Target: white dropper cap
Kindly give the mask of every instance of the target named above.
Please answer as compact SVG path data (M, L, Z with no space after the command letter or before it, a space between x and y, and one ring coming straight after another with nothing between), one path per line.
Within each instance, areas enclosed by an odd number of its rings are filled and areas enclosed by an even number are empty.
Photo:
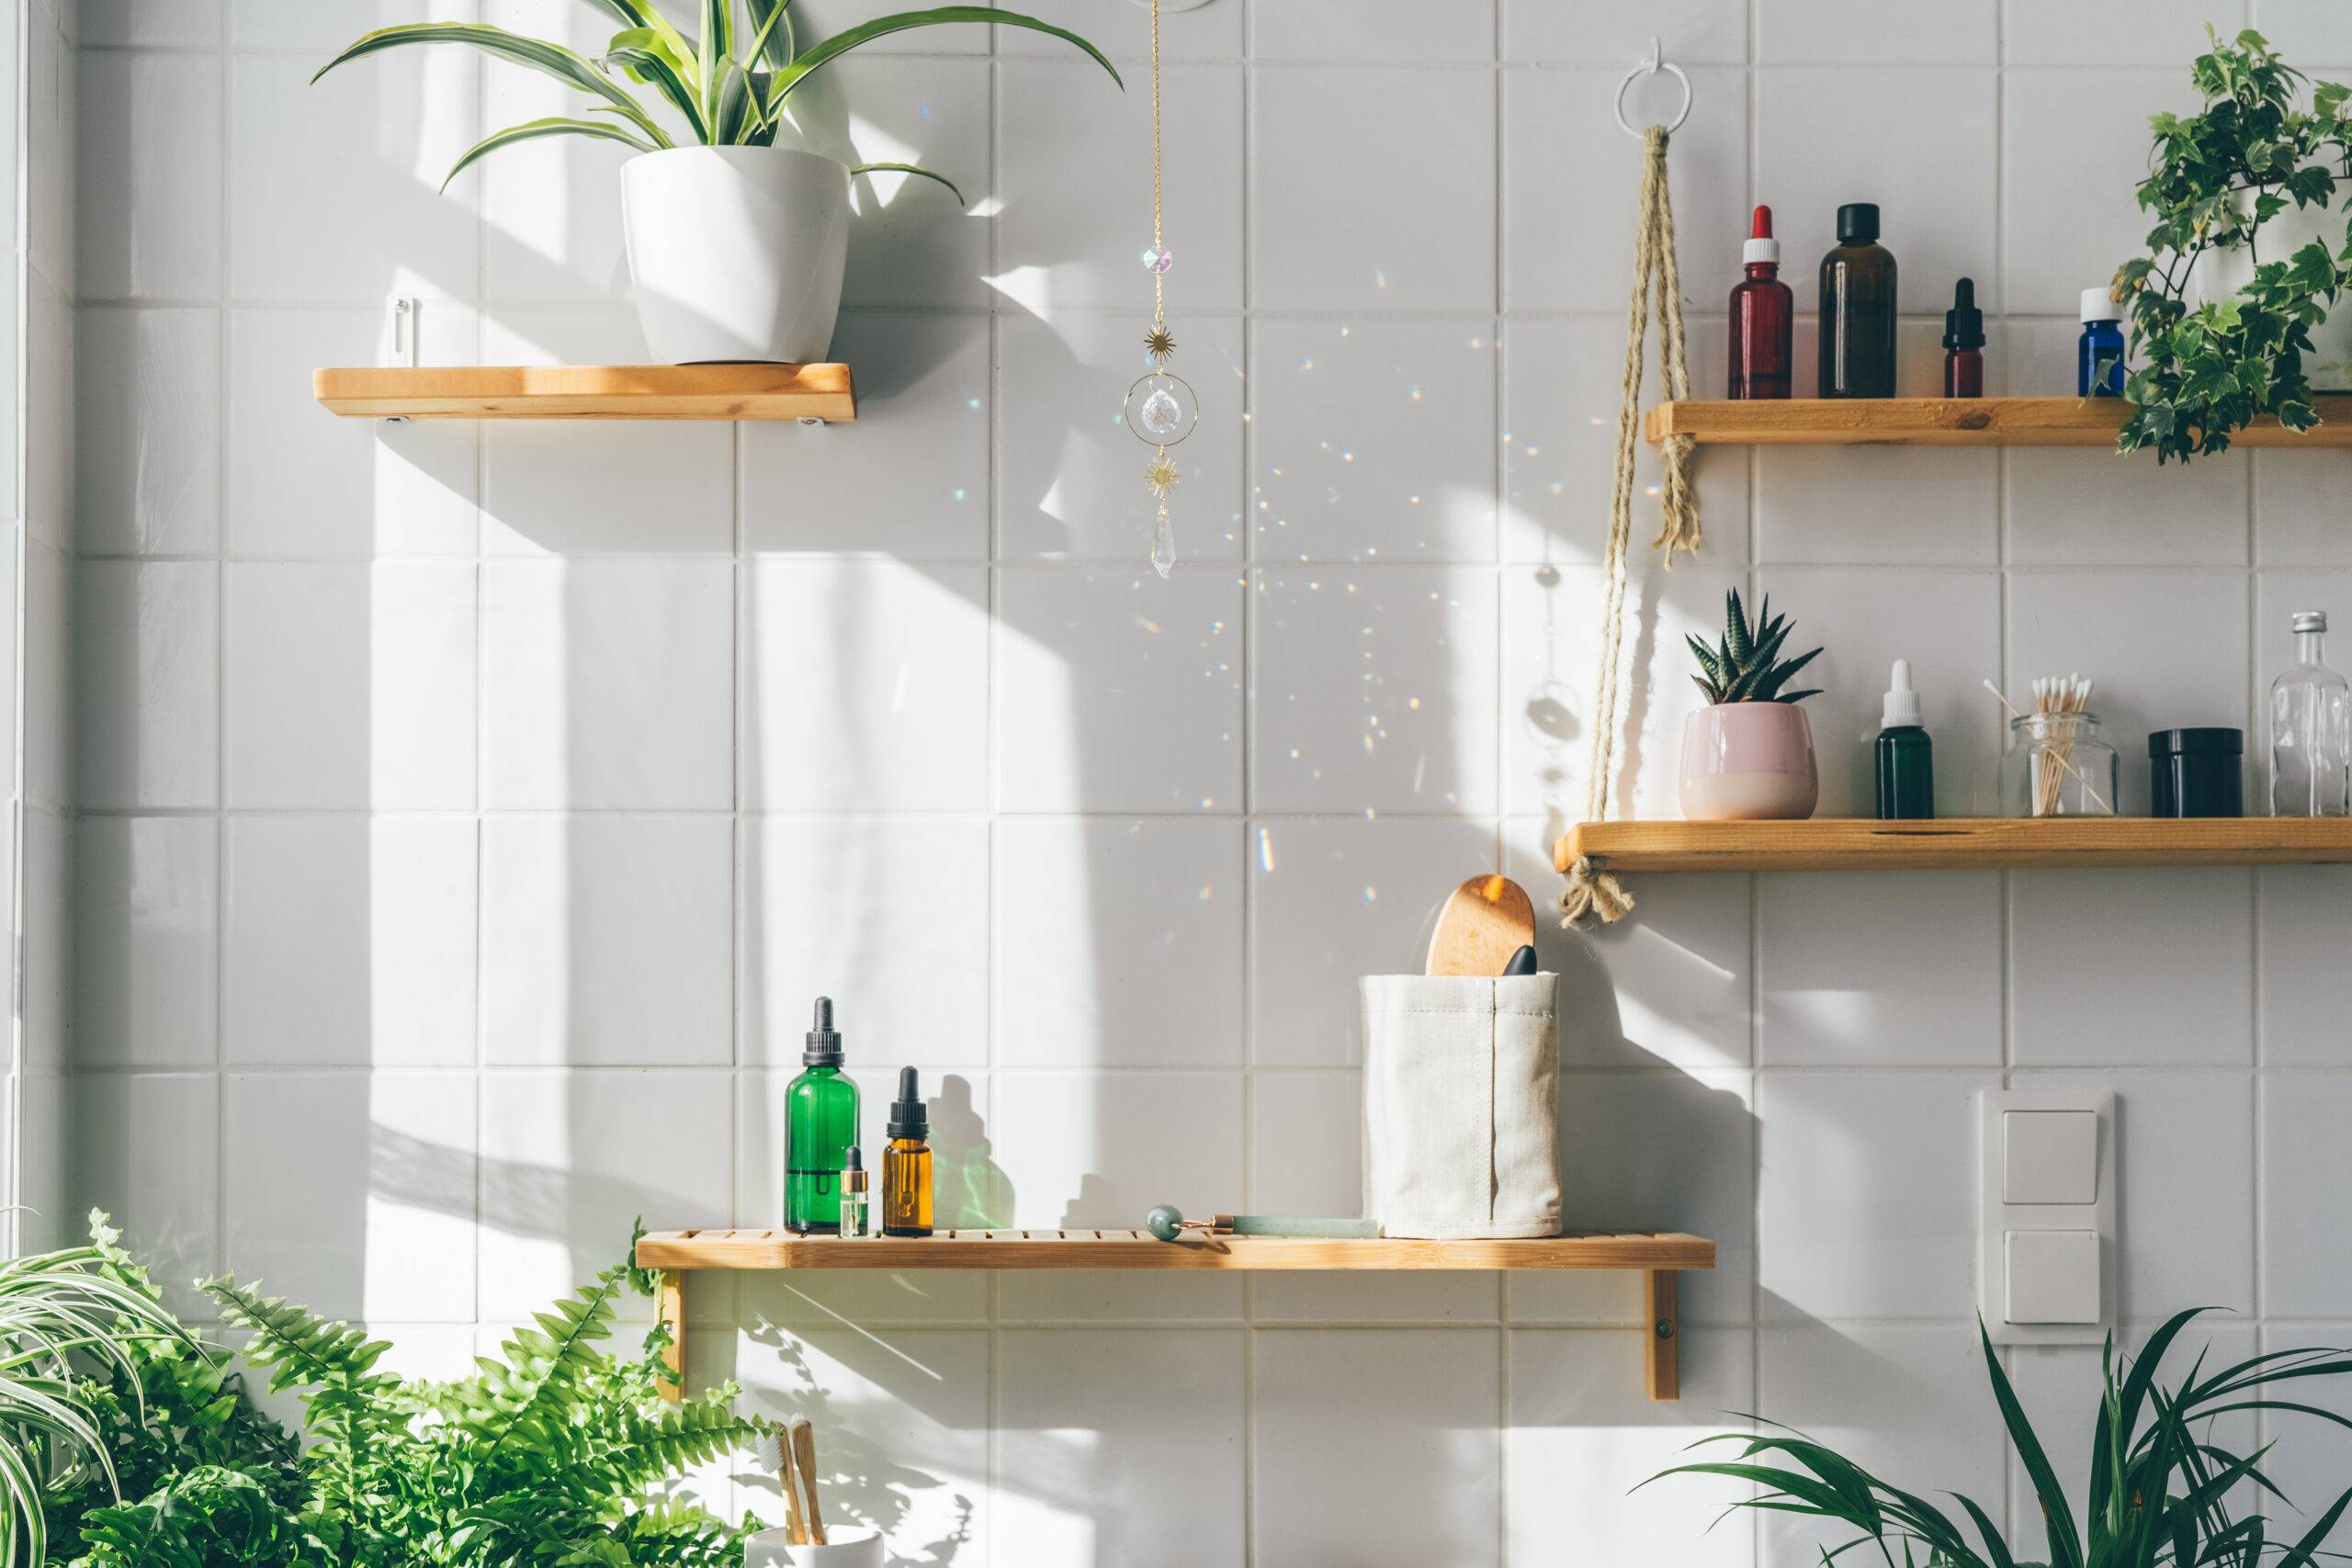
M2109 287L2101 286L2081 290L2079 318L2084 322L2124 320L2125 307L2112 299Z
M1922 723L1922 712L1919 695L1912 685L1911 671L1907 660L1897 659L1893 664L1891 688L1883 696L1882 728L1919 727Z

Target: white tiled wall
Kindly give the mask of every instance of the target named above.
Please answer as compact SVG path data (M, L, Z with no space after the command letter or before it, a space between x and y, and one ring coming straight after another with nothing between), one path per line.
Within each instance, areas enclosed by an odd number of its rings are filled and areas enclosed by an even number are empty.
M36 483L27 584L28 1040L55 1061L72 998L82 1199L110 1202L176 1275L226 1266L370 1322L429 1360L617 1256L629 1228L777 1219L777 1102L816 992L834 995L873 1122L902 1061L934 1086L944 1213L1033 1224L1132 1223L1147 1206L1346 1210L1358 1184L1353 976L1417 966L1433 900L1497 857L1542 896L1557 890L1544 847L1580 801L1636 164L1608 99L1650 31L1694 79L1673 169L1697 382L1713 388L1747 204L1774 203L1801 297L1839 200L1877 199L1905 279L1907 387L1933 387L1939 315L1960 272L1992 308L1991 382L2022 393L2071 384L2072 300L2132 248L2145 115L2181 104L2199 20L2266 26L2299 64L2352 69L2352 28L2316 0L1966 0L1900 9L1852 0L1221 0L1166 16L1170 317L1205 412L1174 502L1182 566L1151 575L1140 449L1114 423L1148 310L1145 13L1127 0L1031 0L1118 53L1126 94L1048 39L962 28L901 35L837 68L842 147L940 166L972 197L876 186L858 223L838 353L855 366L862 417L848 427L368 425L315 408L311 367L375 358L387 292L419 297L428 361L631 357L610 148L536 143L433 189L480 127L553 109L543 82L452 51L382 59L304 85L327 49L415 7L374 0L83 0L78 73L52 25L35 27L33 111L82 143L71 204L57 164L33 164L31 358L75 393L35 403L34 451L79 460ZM2352 875L2233 871L1640 881L1635 919L1543 944L1566 984L1566 1166L1571 1222L1712 1234L1722 1267L1687 1285L1686 1400L1642 1400L1632 1279L707 1278L695 1286L695 1370L820 1420L848 1512L886 1523L905 1562L1809 1562L1801 1532L1710 1523L1720 1490L1629 1487L1733 1409L1762 1409L2027 1523L1973 1343L1973 1093L2007 1081L2091 1082L2120 1095L2126 1328L2196 1302L2232 1306L2268 1347L2352 1334L2339 1215L2352 1047L2339 986ZM1730 586L1770 592L1826 653L1813 713L1829 811L1868 809L1867 743L1889 659L1915 661L1950 810L1987 809L2001 726L1980 681L2090 671L2128 761L2156 725L2251 722L2306 600L2352 620L2343 456L2232 458L2165 472L2095 452L1714 451L1701 461L1705 555L1631 585L1619 808L1670 814L1686 656ZM438 8L598 41L597 11L574 0L480 0ZM2018 1358L2030 1398L2079 1403L2087 1352ZM873 0L800 0L820 29L885 9ZM2301 1475L2338 1473L2342 1452L2299 1430Z

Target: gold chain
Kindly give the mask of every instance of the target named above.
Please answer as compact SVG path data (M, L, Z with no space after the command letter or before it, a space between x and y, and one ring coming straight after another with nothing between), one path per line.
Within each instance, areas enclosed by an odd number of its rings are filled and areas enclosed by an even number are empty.
M1154 251L1160 250L1162 242L1162 191L1160 110L1161 83L1159 40L1159 0L1151 1L1152 151ZM1155 265L1155 325L1164 325L1164 276Z

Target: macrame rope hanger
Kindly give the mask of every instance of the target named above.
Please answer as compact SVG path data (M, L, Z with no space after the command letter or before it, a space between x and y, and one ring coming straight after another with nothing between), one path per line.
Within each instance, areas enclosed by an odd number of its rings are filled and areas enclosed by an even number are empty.
M1694 101L1690 79L1680 68L1663 60L1658 39L1651 38L1649 58L1626 73L1612 106L1619 126L1645 144L1637 208L1634 284L1629 307L1610 520L1604 558L1600 652L1592 712L1585 821L1605 820L1613 753L1623 619L1634 485L1643 362L1653 304L1658 321L1659 366L1665 396L1671 400L1689 398L1687 355L1667 163L1668 139L1687 119ZM1703 536L1690 473L1691 441L1676 435L1664 446L1660 530L1654 542L1670 570L1677 549L1696 553ZM1596 858L1587 854L1572 863L1559 905L1567 925L1591 913L1610 924L1634 908L1634 899ZM1624 95L1638 81L1662 73L1672 75L1682 87L1682 104L1668 122L1638 130L1626 118Z

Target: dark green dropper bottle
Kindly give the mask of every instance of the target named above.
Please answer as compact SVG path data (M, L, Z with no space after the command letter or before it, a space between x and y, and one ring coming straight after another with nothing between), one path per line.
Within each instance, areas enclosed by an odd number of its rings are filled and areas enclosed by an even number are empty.
M803 1071L786 1090L786 1153L785 1200L786 1228L797 1234L838 1235L841 1216L841 1178L849 1148L858 1141L859 1094L855 1083L842 1072L843 1055L841 1034L834 1030L831 999L821 997L815 1001L813 1026L805 1038Z
M1875 743L1876 804L1879 819L1928 819L1935 817L1931 739L1922 725L1919 695L1913 687L1907 660L1898 660L1894 662L1891 686L1883 702L1883 727Z

